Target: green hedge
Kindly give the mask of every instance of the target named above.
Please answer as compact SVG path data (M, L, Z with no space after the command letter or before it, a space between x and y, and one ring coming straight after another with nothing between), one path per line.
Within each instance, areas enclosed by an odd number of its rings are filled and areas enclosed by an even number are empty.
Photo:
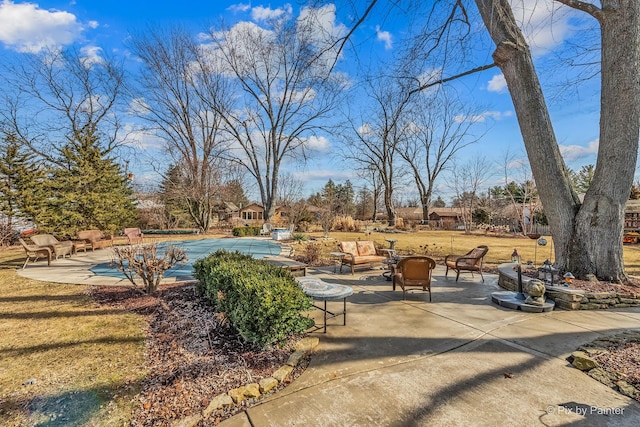
M232 232L233 236L239 237L250 236L257 236L259 235L262 228L263 227L248 226L244 226L242 227L233 227Z
M313 324L313 320L303 316L303 312L307 311L312 307L310 299L304 294L291 275L289 271L243 254L220 250L194 263L194 274L198 282L196 286L199 293L214 303L217 309L224 313L243 338L262 347L270 344L283 342L292 335L302 333Z

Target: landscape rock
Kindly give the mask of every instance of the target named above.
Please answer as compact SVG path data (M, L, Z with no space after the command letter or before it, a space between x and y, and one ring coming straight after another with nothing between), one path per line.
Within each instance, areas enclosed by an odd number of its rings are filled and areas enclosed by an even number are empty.
M318 346L319 342L319 337L305 337L296 343L294 347L295 351L304 351L306 354L312 351Z
M227 406L232 406L234 403L233 399L227 394L225 393L217 396L212 399L208 406L204 409L203 414L203 418L208 418L215 410L220 409Z
M293 370L293 367L286 365L280 368L275 372L271 376L280 382L280 383L284 382L286 378L290 375Z
M286 364L293 367L297 366L300 361L307 354L303 351L298 350L291 354Z
M263 394L267 393L278 385L278 380L272 377L268 377L263 379L259 382L260 392Z
M571 354L572 361L571 362L573 366L582 371L588 371L598 366L596 361L587 355L587 353L583 351L576 351Z
M638 393L638 390L633 386L625 381L619 381L615 383L615 384L620 392L624 395L635 399Z

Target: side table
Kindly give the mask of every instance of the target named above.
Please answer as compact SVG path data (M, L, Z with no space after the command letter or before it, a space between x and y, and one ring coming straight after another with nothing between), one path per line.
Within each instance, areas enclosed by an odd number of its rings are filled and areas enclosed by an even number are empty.
M323 306L319 306L315 304L312 305L323 312L323 325L315 325L313 331L323 329L323 333L326 333L327 324L327 320L339 316L343 316L343 326L346 325L346 298L354 293L351 287L344 285L329 283L317 278L303 277L295 279L302 289L305 294L315 300L323 301ZM332 312L327 309L327 300L339 300L343 299L343 308L342 312Z
M336 274L338 265L340 266L340 273L342 270L342 262L347 253L342 252L330 252L331 259L335 261L334 268L334 274L335 272Z
M87 242L83 240L74 240L72 241L73 247L73 253L76 254L77 254L78 250L83 250L86 254L87 246Z

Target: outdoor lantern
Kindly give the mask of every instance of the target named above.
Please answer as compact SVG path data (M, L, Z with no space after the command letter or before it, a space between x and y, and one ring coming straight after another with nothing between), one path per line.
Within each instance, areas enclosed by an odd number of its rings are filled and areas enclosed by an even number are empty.
M542 266L538 269L538 273L539 279L552 286L555 281L554 277L557 273L557 269L554 268L551 262L548 259L543 262Z
M520 264L521 258L519 254L518 253L516 248L514 248L514 250L511 256L511 262L514 263Z

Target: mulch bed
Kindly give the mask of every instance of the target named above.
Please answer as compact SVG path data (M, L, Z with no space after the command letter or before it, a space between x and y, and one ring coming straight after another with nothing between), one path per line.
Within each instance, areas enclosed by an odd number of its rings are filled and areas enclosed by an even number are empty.
M93 287L89 293L98 303L138 313L148 318L148 326L145 353L146 367L149 373L136 400L137 406L130 421L132 426L163 426L175 420L198 413L206 408L211 398L243 385L268 377L286 362L299 336L280 347L263 349L245 342L229 324L223 316L196 294L193 283L162 286L154 296L142 295L132 288L118 287ZM255 401L245 401L240 404L215 413L200 426L213 425L251 405ZM308 364L307 360L295 368L291 378L295 379L302 373Z

